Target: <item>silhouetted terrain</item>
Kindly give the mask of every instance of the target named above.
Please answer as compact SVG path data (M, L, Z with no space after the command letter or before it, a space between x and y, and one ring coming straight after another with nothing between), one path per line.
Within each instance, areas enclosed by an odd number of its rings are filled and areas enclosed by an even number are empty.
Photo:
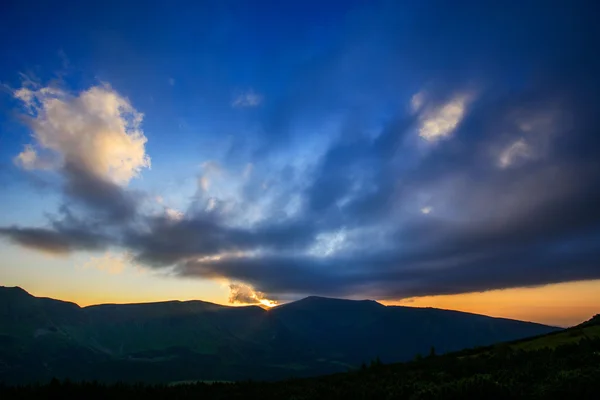
M80 308L77 304L32 296L22 289L0 287L0 380L10 384L46 382L52 378L82 380L164 383L191 380L271 380L311 376L357 369L362 363L379 357L385 363L411 360L418 354L427 355L433 345L438 354L549 333L559 329L543 325L445 310L384 306L374 301L356 301L311 297L268 310L256 306L228 307L200 301L115 305L102 305Z
M139 385L59 382L55 380L44 386L0 387L2 398L36 399L43 398L130 399L136 398L145 399L295 399L299 400L320 399L564 399L597 399L600 388L600 315L579 326L562 331L527 339L441 355L432 354L408 363L384 365L376 361L356 371L314 378L296 379L277 382L195 383L183 383L172 385Z

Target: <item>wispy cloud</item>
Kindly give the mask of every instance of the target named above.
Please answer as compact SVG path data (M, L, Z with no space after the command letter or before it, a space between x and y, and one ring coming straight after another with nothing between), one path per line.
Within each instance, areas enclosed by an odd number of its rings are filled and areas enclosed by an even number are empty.
M425 93L422 91L415 94L411 97L411 108L413 112L417 112L423 107L425 100Z
M256 107L260 105L263 100L263 96L255 92L255 91L251 89L247 91L237 94L234 98L231 104L233 108L247 108Z
M502 168L507 168L515 164L516 162L532 157L531 149L525 140L521 138L512 143L503 150L500 154L498 160L498 165Z
M561 132L571 129L572 123L564 108L552 101L547 99L547 103L517 111L511 126L506 128L510 133L508 142L501 146L497 158L497 166L503 169L520 166L528 162L538 160L548 155L552 147L552 143Z

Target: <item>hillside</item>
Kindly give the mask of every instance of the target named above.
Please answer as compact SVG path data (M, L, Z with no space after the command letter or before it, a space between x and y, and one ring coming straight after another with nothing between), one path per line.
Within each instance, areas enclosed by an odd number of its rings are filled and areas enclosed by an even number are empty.
M374 301L357 301L311 297L268 310L256 306L228 307L200 301L91 306L82 308L72 303L32 296L20 288L0 288L0 380L9 383L24 383L49 380L53 377L77 380L98 380L103 382L138 381L161 383L190 380L239 380L248 379L271 380L319 375L357 369L363 362L379 357L386 363L411 360L417 354L427 354L433 345L439 354L453 351L554 332L557 328L536 324L445 310L402 307L386 307Z
M87 383L75 384L68 382L53 381L44 386L0 387L1 398L16 399L61 398L65 397L95 399L164 399L168 398L189 399L294 399L299 400L322 399L498 399L596 399L600 388L600 344L599 319L596 317L588 322L561 332L544 335L529 339L441 355L433 354L421 359L405 363L385 365L376 362L357 371L313 378L288 380L279 382L189 383L155 386ZM581 329L588 329L580 336Z

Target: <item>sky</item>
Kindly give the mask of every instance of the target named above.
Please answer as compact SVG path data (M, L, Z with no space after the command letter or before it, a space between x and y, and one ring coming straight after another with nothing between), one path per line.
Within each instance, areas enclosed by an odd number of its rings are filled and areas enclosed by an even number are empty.
M600 312L600 206L600 33L591 1L509 1L496 4L474 1L260 1L146 2L60 2L23 0L2 2L0 18L0 285L20 286L34 294L87 304L199 299L224 304L278 304L311 295L376 300L389 304L439 307L566 326L578 323Z

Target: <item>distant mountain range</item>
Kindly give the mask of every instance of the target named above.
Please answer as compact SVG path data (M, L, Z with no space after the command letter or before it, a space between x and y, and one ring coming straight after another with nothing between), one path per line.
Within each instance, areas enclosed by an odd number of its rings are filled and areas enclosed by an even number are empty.
M532 323L439 309L386 306L370 300L359 301L311 297L266 310L257 306L231 307L198 301L114 305L110 304L85 307L53 299L35 297L18 287L0 287L0 382L13 383L45 382L53 377L75 380L170 382L190 380L237 380L250 379L271 380L316 375L353 369L378 357L385 363L409 360L420 354L427 355L433 346L437 354L549 333L559 328Z

